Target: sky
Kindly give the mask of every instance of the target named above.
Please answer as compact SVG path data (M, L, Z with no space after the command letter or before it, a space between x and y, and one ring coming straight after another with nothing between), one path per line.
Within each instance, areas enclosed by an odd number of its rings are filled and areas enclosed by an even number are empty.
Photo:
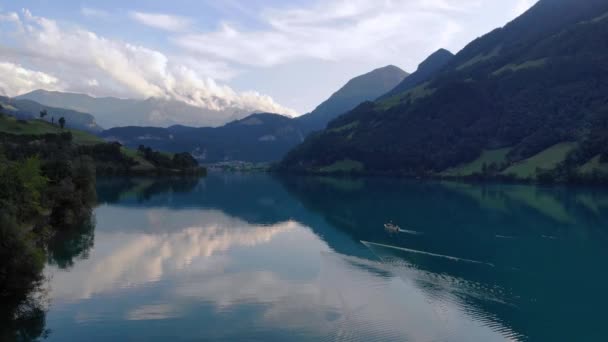
M85 93L94 96L114 96L124 98L166 97L206 108L251 108L295 116L309 112L353 77L390 64L412 73L423 59L441 47L456 53L472 40L512 20L532 6L537 0L191 0L103 0L0 0L0 94L14 96L38 89Z

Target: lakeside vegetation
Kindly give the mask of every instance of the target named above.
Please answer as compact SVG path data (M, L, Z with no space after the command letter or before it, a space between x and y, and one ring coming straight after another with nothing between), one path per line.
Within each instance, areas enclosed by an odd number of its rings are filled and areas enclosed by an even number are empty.
M553 145L528 158L516 161L509 158L511 147L482 151L479 157L470 162L453 167L441 172L430 172L422 171L416 174L396 172L379 172L366 170L365 164L359 161L349 159L337 161L328 166L304 171L292 170L290 172L309 174L341 176L397 176L435 179L473 181L497 181L527 183L560 184L608 184L608 158L604 158L602 154L593 155L596 149L589 150L589 145L572 142L564 142ZM273 171L285 172L280 166L274 166Z
M0 331L0 340L31 340L44 336L44 302L36 297L44 281L42 271L47 260L61 267L69 267L77 255L85 254L93 245L93 227L92 209L96 202L96 175L188 175L199 176L207 173L189 153L164 154L143 146L137 151L127 149L118 143L109 143L89 133L65 128L65 119L56 125L42 120L20 120L0 112L0 260L0 299L3 304L0 316L5 325Z
M0 257L3 261L0 265L0 295L3 305L0 315L6 324L5 329L0 329L0 338L4 340L17 340L34 338L43 334L44 318L44 305L35 298L36 291L43 282L42 271L48 255L52 255L53 246L51 244L59 234L68 234L82 225L92 225L92 207L96 200L95 185L95 166L90 156L76 154L71 146L70 132L59 135L45 135L39 140L30 140L28 144L12 143L6 134L1 136L0 155Z

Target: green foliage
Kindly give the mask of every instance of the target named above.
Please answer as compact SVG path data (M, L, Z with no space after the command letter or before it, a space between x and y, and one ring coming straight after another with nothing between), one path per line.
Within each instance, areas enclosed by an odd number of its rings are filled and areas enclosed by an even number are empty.
M507 162L507 156L511 150L511 148L501 148L503 149L489 150L484 150L480 156L475 160L469 163L454 168L450 168L440 174L444 176L453 176L457 177L466 176L470 176L474 174L487 173L488 168L499 169Z
M26 295L37 286L42 279L41 272L44 266L44 251L37 246L38 241L34 233L25 229L20 225L15 216L11 216L6 209L0 212L0 261L0 298L4 299L19 300L25 299Z
M479 54L457 67L457 70L462 70L484 61L492 59L494 57L498 56L501 50L500 46L495 47L491 52L487 53L481 53Z
M354 121L354 122L335 128L327 131L329 132L333 132L337 133L341 132L348 131L355 129L359 124L359 122L358 121Z
M584 174L591 174L596 171L608 174L608 160L604 161L602 160L600 155L597 155L590 160L579 168L579 171Z
M23 161L15 163L11 162L7 162L0 166L0 202L1 212L8 216L14 216L20 223L38 215L42 209L41 197L46 185L47 179L41 174L40 161L36 157L31 157Z
M73 145L71 132L61 134L33 135L18 135L0 134L0 261L0 300L3 304L0 310L0 315L3 325L0 329L0 339L34 339L44 334L44 311L32 297L42 280L42 273L47 251L52 252L55 246L49 242L58 234L91 220L91 208L95 200L95 165L90 157L78 154L77 148Z
M175 172L182 173L197 174L205 171L201 168L200 168L197 161L188 152L174 154L172 157L168 154L157 151L143 145L138 146L138 154L148 162L155 166L159 173L171 173Z
M344 160L338 161L330 165L320 168L319 171L321 173L345 173L360 172L364 170L364 165L357 161L346 159L348 160Z
M181 170L185 170L195 168L199 167L198 166L198 162L194 159L190 153L185 152L183 153L177 153L173 155L172 162L173 167L174 167Z
M531 61L527 61L523 63L519 64L510 64L503 67L497 70L491 74L495 76L508 71L515 72L526 69L531 68L541 67L544 66L547 61L546 57L541 59Z
M518 178L525 179L535 178L536 174L541 170L551 170L557 167L559 163L565 160L568 154L576 148L576 143L560 143L545 150L527 159L517 163L506 169L502 174L510 175L514 175Z

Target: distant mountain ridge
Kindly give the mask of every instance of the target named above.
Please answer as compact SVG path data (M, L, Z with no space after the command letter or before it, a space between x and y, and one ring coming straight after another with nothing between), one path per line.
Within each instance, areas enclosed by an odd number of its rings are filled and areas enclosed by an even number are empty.
M127 146L135 148L142 145L169 152L188 151L202 163L213 163L229 161L267 162L279 160L291 148L304 140L304 133L299 129L295 120L278 114L258 113L216 128L207 127L199 128L178 125L167 128L149 127L117 127L102 132L101 137L110 141L117 141Z
M608 46L605 42L608 35L608 0L540 0L536 5L514 21L473 41L445 64L438 73L412 87L399 88L378 101L365 103L329 123L327 129L309 137L306 141L288 154L281 164L283 170L326 173L335 171L368 174L394 174L416 176L448 174L468 164L478 174L508 176L515 175L527 178L568 180L586 170L592 178L595 165L604 166L608 161L608 82Z
M160 99L161 98L135 99L125 99L110 97L94 97L84 94L39 90L18 96L17 99L26 99L35 101L43 105L70 109L90 113L95 116L100 125L109 128L123 126L143 126L166 127L177 124L214 127L222 125L228 122L242 118L248 115L252 112L235 108L218 111L193 106L181 101Z
M219 127L196 128L183 125L174 125L167 128L151 127L116 127L105 131L100 135L108 140L115 140L134 148L142 144L157 149L171 152L189 151L202 163L212 163L228 161L269 162L279 161L292 148L303 141L310 132L324 128L328 122L365 101L374 98L391 89L404 79L407 73L394 66L387 66L356 77L335 93L314 111L297 118L291 118L276 114L263 113L250 115L242 119L236 120Z

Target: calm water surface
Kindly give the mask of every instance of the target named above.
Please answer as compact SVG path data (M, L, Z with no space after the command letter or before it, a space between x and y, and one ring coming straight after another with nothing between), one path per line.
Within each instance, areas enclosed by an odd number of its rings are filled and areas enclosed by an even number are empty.
M451 183L419 183L384 179L350 180L323 178L275 178L265 175L210 174L206 179L171 181L113 179L98 181L100 204L95 211L95 226L87 227L55 249L47 267L49 308L45 318L49 341L110 341L114 340L159 341L232 340L309 341L608 341L608 283L608 192L598 190L566 188L543 188L515 185L471 185ZM403 229L398 233L385 232L383 224L392 220Z

